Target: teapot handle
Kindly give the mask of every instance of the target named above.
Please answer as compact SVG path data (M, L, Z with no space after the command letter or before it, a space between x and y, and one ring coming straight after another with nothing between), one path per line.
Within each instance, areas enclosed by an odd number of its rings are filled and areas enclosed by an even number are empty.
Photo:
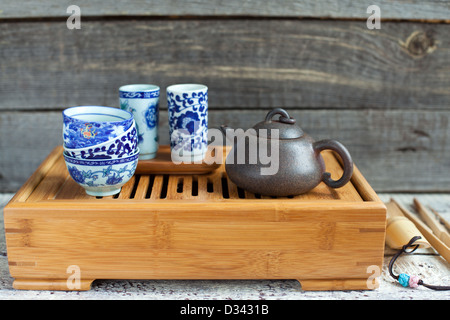
M320 152L327 149L334 151L339 155L343 162L344 171L342 176L339 180L335 180L331 179L331 174L328 172L324 172L322 178L323 182L330 187L334 188L338 188L343 186L350 181L353 173L353 162L350 154L346 148L339 142L334 140L322 140L313 143L313 147L316 152Z

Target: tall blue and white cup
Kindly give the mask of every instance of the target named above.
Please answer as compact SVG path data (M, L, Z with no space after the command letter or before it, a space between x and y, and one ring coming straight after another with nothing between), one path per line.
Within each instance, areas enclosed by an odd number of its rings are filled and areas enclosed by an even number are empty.
M146 160L155 158L159 145L158 132L159 110L159 103L160 89L158 86L150 84L132 84L128 85L125 85L119 88L120 102L121 109L129 111L133 114L138 132L138 146L140 150L139 160Z
M200 84L176 84L166 88L168 105L169 127L172 161L176 163L190 163L202 161L205 157L208 145L208 90L207 86Z

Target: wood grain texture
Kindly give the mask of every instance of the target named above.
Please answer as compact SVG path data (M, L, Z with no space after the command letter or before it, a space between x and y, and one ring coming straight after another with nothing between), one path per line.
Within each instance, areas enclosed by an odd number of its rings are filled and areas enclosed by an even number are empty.
M14 285L17 289L70 290L64 282L68 277L68 267L75 266L81 271L82 290L88 290L93 279L292 279L307 280L304 289L319 287L324 290L346 290L350 288L371 289L362 287L360 280L367 276L367 267L375 265L381 268L384 246L386 208L379 198L368 202L354 196L358 191L351 182L346 185L354 192L344 188L333 190L322 183L309 197L255 199L227 198L223 196L221 179L225 173L223 165L211 174L191 176L199 182L197 196L185 198L178 190L179 176L175 175L168 177L167 195L155 199L147 197L152 176L140 174L133 198L125 199L111 197L78 199L79 191L74 188L68 198L63 201L51 196L55 185L63 188L67 173L59 168L59 158L52 167L40 166L42 180L37 184L33 181L20 191L30 196L24 201L12 201L4 208L4 223L10 273L17 281ZM332 152L322 152L324 161L333 176L340 175L341 167ZM358 171L354 171L359 181L365 180ZM366 189L373 194L370 185L365 183ZM54 152L62 153L62 147L57 147ZM209 191L208 183L214 188ZM20 194L15 199L23 199Z
M16 279L13 283L13 288L19 290L51 290L49 291L58 290L68 290L68 279L62 280L57 280L53 279L47 280L25 279ZM77 286L79 291L83 291L91 289L92 280L81 279ZM69 280L69 286L73 285Z
M338 140L348 148L358 167L376 191L450 191L450 176L442 173L450 171L450 146L448 142L450 134L450 111L412 111L405 112L398 110L290 110L290 115L297 119L303 130L317 140L329 138ZM54 147L61 144L62 119L60 112L1 112L0 117L0 190L15 192L28 178ZM227 124L235 128L247 129L263 119L268 110L240 110L226 111L210 107L209 122L211 128L216 128L222 124ZM161 144L169 144L167 112L161 111L159 134ZM20 139L13 135L15 143L11 143L11 132L21 132Z
M301 280L300 282L303 290L313 291L317 291L330 290L345 290L345 291L352 290L364 290L368 287L368 282L367 277L363 279L339 280L320 280L316 279L306 280ZM379 288L379 283L377 279L375 279L375 283L369 283L375 288Z
M209 85L209 105L214 108L267 108L278 106L289 108L305 107L312 108L351 108L447 109L450 101L448 70L450 66L450 24L435 24L412 22L385 22L381 30L368 30L365 21L351 21L271 19L201 19L183 20L169 19L129 20L86 21L80 30L68 30L64 21L20 22L1 21L2 32L0 58L2 98L0 110L62 109L74 105L118 105L118 87L127 83L156 83L162 88L161 101L165 101L165 88L173 83L194 82Z
M81 293L61 291L24 291L12 290L13 282L8 269L6 247L4 240L2 215L0 215L0 272L3 281L0 281L0 296L6 299L40 299L44 298L53 299L123 299L125 294L129 299L140 299L144 297L150 299L190 299L194 296L198 299L233 299L237 300L252 299L312 300L327 299L367 299L382 300L386 299L409 300L419 299L428 300L448 300L448 292L430 290L423 288L417 291L402 287L398 282L390 276L387 266L395 251L386 246L383 266L379 279L380 285L378 289L370 291L302 291L297 281L293 280L181 280L98 280L94 281L92 290ZM396 274L403 272L418 275L428 283L433 284L450 284L450 264L432 249L418 249L413 253L398 259L394 270ZM393 197L406 206L418 216L413 204L413 198L417 197L422 203L435 209L446 219L450 221L450 194L378 194L385 203ZM0 194L0 212L13 195L9 194Z
M450 248L450 236L449 232L443 224L441 224L437 218L431 210L426 207L418 200L414 198L414 204L422 219L426 224L432 231L446 246Z
M436 236L433 232L423 221L418 218L410 211L402 205L397 203L400 208L406 217L412 221L418 229L425 237L428 241L444 259L450 262L450 248Z
M419 245L419 248L429 248L430 244L429 243L415 226L414 223L407 218L405 216L401 210L393 200L386 203L387 213L386 236L386 243L390 248L398 250L402 248L406 244L415 236L419 236L422 238L415 241L415 244Z
M126 11L121 5L102 6L99 1L80 2L88 19L83 22L81 30L68 30L65 21L67 3L46 7L46 3L29 9L31 1L3 3L0 9L0 101L0 191L16 192L55 145L60 144L60 111L68 106L88 104L118 106L117 89L121 84L134 82L157 83L162 89L161 102L162 122L160 135L163 143L168 144L165 87L176 82L202 82L210 87L210 124L215 127L225 122L233 126L246 128L261 120L268 109L282 107L292 110L294 117L301 117L302 127L316 139L333 138L341 141L349 148L359 167L377 191L450 191L450 177L441 173L449 171L450 155L449 145L450 65L450 24L403 21L383 22L381 30L368 30L364 20L338 20L296 19L300 16L327 16L326 12L341 17L359 12L358 5L338 1L304 2L286 1L282 3L227 2L227 6L195 1L181 7L175 1L155 2L150 10L141 9L148 1L132 2ZM447 16L447 2L382 2L382 16L406 19L440 19L439 14ZM43 15L57 19L8 20L1 17L39 17ZM174 14L185 18L167 17L169 10ZM192 12L196 12L201 18L192 17ZM111 17L95 19L103 14ZM237 192L231 185L230 192Z
M144 173L148 174L152 173L165 174L199 174L212 172L220 166L220 164L224 162L223 157L223 153L222 151L216 156L214 147L212 146L208 149L206 158L204 162L194 164L190 163L179 163L176 165L172 162L171 155L171 150L169 145L160 145L155 158L148 160L139 160L135 173L137 174Z
M83 16L181 16L247 16L270 17L301 17L368 18L367 8L370 4L346 0L323 0L319 1L309 0L305 1L285 0L275 2L254 0L240 1L235 0L224 3L222 1L192 0L187 1L173 0L138 0L123 2L114 2L106 4L100 0L81 0L76 3L80 8ZM386 19L449 19L450 9L447 1L398 1L376 0L369 3L381 8L382 17ZM38 6L31 0L22 0L21 2L9 1L2 4L0 18L28 18L51 17L68 17L67 8L74 3L68 0L55 3L49 0L41 1Z

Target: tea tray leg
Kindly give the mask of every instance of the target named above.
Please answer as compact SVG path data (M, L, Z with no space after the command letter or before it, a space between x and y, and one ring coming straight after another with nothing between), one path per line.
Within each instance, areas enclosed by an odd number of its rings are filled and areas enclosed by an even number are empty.
M370 282L368 285L368 279L309 279L307 280L297 280L301 283L302 290L309 291L319 291L342 290L371 290L375 289L379 287L379 283L377 279L373 279L374 283Z
M86 291L91 289L91 285L94 280L90 280L82 279L77 283L72 285L67 283L67 279L15 279L13 283L13 288L21 290L43 290L66 291Z

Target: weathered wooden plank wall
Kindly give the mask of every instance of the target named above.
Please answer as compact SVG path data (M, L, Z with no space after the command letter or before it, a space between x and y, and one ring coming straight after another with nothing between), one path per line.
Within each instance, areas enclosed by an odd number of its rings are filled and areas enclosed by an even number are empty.
M305 0L301 1L289 0L266 1L262 0L229 0L225 1L215 0L149 0L115 1L106 2L102 0L79 0L75 2L71 0L40 0L38 5L34 0L22 0L18 1L2 1L1 8L1 16L7 18L18 18L67 17L66 11L68 6L76 4L82 9L83 16L168 16L176 17L183 16L212 16L216 17L227 16L283 17L346 18L368 19L366 14L368 5L376 5L380 7L383 19L450 20L448 2L444 0L429 0L425 1L415 0L404 1L382 0L375 0L368 2L345 0Z
M107 4L96 1L77 1L81 9L81 30L68 30L66 25L68 1L43 1L38 5L31 1L0 1L0 191L16 191L53 147L61 143L61 110L70 106L88 104L118 106L117 87L127 83L156 83L162 88L160 134L162 143L168 143L167 114L164 90L170 83L197 82L207 84L210 90L210 126L215 127L225 122L232 126L246 128L261 120L271 107L285 107L298 119L302 127L315 138L336 138L347 146L359 167L377 191L450 191L450 88L450 6L448 1L376 1L372 3L380 6L382 19L381 29L369 30L366 25L367 6L346 1L227 1L133 1Z

